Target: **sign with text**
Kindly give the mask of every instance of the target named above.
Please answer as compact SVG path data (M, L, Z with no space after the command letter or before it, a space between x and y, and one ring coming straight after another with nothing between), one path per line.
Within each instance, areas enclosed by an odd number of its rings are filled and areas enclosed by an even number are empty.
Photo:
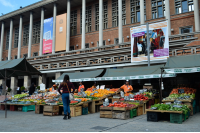
M52 51L53 36L53 17L51 18L46 19L44 20L44 24L43 39L43 54L47 53L51 53Z

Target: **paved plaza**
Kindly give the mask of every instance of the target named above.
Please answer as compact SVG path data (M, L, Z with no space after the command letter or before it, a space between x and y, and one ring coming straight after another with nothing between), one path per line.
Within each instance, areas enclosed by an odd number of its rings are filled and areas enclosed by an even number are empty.
M100 114L99 113L84 115L77 117L73 117L69 120L62 120L63 116L52 116L54 117L47 116L43 116L43 114L35 114L35 111L30 112L8 111L8 118L5 119L5 112L1 110L0 113L0 122L1 132L12 132L16 131L17 132L200 132L200 112L191 117L187 120L181 124L174 124L167 121L151 122L147 121L146 115L139 116L131 119L126 120L112 119L99 118Z

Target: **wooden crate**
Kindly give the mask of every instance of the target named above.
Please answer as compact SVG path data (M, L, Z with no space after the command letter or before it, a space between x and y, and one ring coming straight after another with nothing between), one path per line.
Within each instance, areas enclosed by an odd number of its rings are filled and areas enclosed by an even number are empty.
M88 103L84 103L82 106L83 108L88 107Z
M112 98L112 103L115 101L119 101L120 98Z
M138 106L137 111L137 116L143 115L143 106Z
M51 106L45 105L43 111L46 112L53 112L51 113L59 112L59 105L57 105Z
M76 107L70 107L70 109L71 113L70 113L72 117L74 117L82 115L82 106L78 106Z
M104 110L111 111L113 110L113 107L100 107L100 111L106 111Z
M93 102L88 103L88 111L91 113L95 113L95 101L91 101Z
M127 111L127 108L115 107L113 107L113 110L116 111Z
M113 111L100 111L100 118L112 118L112 114L113 116L112 112Z
M103 100L97 100L99 101L95 101L95 105L103 105Z
M59 114L59 112L43 112L43 115L46 116L58 116Z
M125 120L130 118L130 111L120 112L122 111L113 111L112 114L112 118L115 119L121 119Z
M41 105L36 105L35 108L35 114L42 114L43 112L43 107L45 106Z

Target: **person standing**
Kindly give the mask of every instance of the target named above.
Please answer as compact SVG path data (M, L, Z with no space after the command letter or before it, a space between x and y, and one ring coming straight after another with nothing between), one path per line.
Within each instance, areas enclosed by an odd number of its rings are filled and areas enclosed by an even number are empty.
M127 93L132 91L133 89L133 87L129 84L129 80L126 80L126 84L122 85L124 86L119 87L124 90L124 93Z
M29 89L29 96L33 94L35 90L35 85L36 84L32 83Z
M59 85L58 91L60 94L61 96L62 94L62 99L64 107L64 118L62 119L67 120L67 115L69 120L71 118L70 111L70 103L69 94L71 91L69 90L73 89L73 94L74 92L74 88L75 90L73 83L70 82L70 79L68 75L65 75L63 81L60 86ZM61 93L60 89L61 90L62 88L63 92Z
M78 83L80 84L79 87L78 92L82 92L81 91L82 88L84 91L85 88L83 84L83 82Z

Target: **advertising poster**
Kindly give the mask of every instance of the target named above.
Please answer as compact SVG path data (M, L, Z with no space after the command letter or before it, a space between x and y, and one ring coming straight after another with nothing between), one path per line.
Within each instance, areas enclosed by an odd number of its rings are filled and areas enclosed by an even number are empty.
M43 36L43 54L47 53L51 53L52 51L53 36L53 17L51 18L45 19L44 22L44 29L43 33L44 31Z
M150 53L150 61L160 60L164 60L168 58L166 57L169 57L169 45L168 32L167 21L162 21L164 22L152 23L154 24L149 24L149 35L150 49L149 47ZM146 25L140 25L142 26L133 27L130 29L131 37L131 62L139 62L148 61L148 56L147 37L147 32Z
M61 15L56 16L56 38L55 51L66 51L66 19L67 15L66 13Z

